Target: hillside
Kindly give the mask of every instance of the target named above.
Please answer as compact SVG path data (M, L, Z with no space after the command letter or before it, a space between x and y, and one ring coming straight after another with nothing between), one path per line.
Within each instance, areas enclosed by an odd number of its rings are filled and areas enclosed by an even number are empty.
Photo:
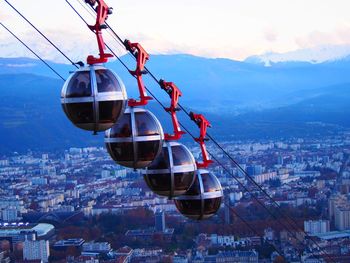
M180 102L189 109L206 114L213 125L212 134L221 139L237 139L248 138L252 139L327 134L343 127L350 128L350 111L348 105L350 98L350 80L346 82L350 75L345 73L350 67L349 63L339 61L315 65L304 63L277 63L273 68L221 59L214 60L182 55L176 56L156 56L150 66L157 75L175 81L182 88L184 95ZM23 151L27 149L60 149L76 146L103 145L102 134L95 136L74 127L66 118L60 106L60 91L63 84L61 80L50 77L52 73L46 72L39 61L28 59L0 59L0 73L0 115L1 119L0 128L1 152L14 151ZM158 117L168 132L170 122L168 117L157 103L153 102L148 106ZM126 71L116 68L118 64L114 62L110 65L118 72L125 72L120 74L126 84L129 94L135 93L136 87L133 79L128 76ZM148 87L165 103L169 103L169 97L154 84L148 83ZM195 127L183 113L179 113L180 120L197 133ZM58 65L64 74L71 65ZM269 100L269 107L264 104L264 100ZM192 85L181 85L187 83Z
M289 102L288 97L290 93L299 91L312 90L338 84L350 83L350 62L346 59L337 61L314 64L303 62L285 62L275 63L266 68L263 64L255 64L225 59L210 59L188 55L153 55L147 65L157 77L175 82L181 89L183 93L181 100L192 107L202 110L205 106L206 111L218 112L218 110L236 114L245 110L267 109L295 103L295 101ZM40 61L29 59L0 59L0 74L18 74L27 73L50 77L56 77ZM134 80L118 61L108 63L108 66L117 72L125 83L130 95L135 95L137 90ZM149 77L145 76L147 87L164 101L168 98ZM51 63L62 75L67 76L70 70L74 70L73 66ZM121 58L128 64L129 68L135 68L135 63L129 55Z

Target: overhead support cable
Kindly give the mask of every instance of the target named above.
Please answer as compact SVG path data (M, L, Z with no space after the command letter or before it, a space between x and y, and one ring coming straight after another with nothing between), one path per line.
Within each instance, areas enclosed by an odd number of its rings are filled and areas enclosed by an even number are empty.
M254 234L258 236L260 235L257 230L255 230L247 220L246 220L235 211L233 207L232 207L228 204L224 202L224 205L229 208L229 210L251 230ZM270 244L277 253L282 257L285 262L289 262L287 260L280 249L277 248L274 244Z
M78 67L75 62L74 62L59 48L47 37L32 23L17 9L7 0L3 0L19 15L30 25L43 37L59 52L68 60L69 60L70 63L77 68L79 68Z
M225 150L213 137L207 134L209 138L213 141L216 146L220 148L223 152L236 166L240 170L246 175L248 179L252 180L252 183L256 186L276 204L279 209L280 207L274 199L258 184L249 175ZM79 67L67 56L51 41L39 30L24 16L6 0L5 0L13 9L35 29L54 47L69 61L76 67ZM283 214L280 210L277 211L284 217L288 218L294 222L295 226L291 225L289 220L286 221L293 229L299 231L296 221L295 221L288 216ZM317 242L310 238L325 256L331 260L333 259L324 251L320 247ZM112 28L108 25L111 30L120 43L125 46L124 42ZM154 80L160 85L160 82L150 70L145 67L145 69ZM76 10L69 2L68 0L66 1L70 6L83 21L87 24L83 17ZM150 90L146 88L146 89L165 110L166 108L154 95ZM224 168L227 172L229 170L211 154L209 153L218 164ZM126 64L116 55L115 55L121 64L129 71L130 71ZM178 105L190 118L190 113L182 106L179 103ZM195 138L180 122L179 123L183 129L193 138ZM296 240L302 243L296 236L293 232L292 234L288 227L284 226L288 232L295 236ZM262 207L269 211L267 207L256 197L255 197L258 202L262 205ZM270 211L269 214L275 218L276 218L280 225L281 224L280 220ZM50 67L51 70L54 70L46 62L45 65ZM229 173L236 179L234 174L229 171ZM37 54L36 55L39 59L44 62ZM22 44L25 43L17 38ZM113 52L110 48L106 45L109 50ZM305 233L307 237L308 235L304 231L300 231ZM246 188L248 192L252 191ZM63 80L65 79L61 77Z
M256 186L261 192L267 196L278 209L278 213L287 220L287 222L292 228L305 234L305 236L309 237L312 242L321 250L323 250L322 249L316 241L311 237L302 229L298 226L296 221L290 217L291 216L286 215L280 211L281 208L279 204L260 186L232 157L210 134L207 134L209 139L213 141L216 146L220 148L223 152L233 163L238 169L244 173L244 174L252 184ZM145 65L145 69L152 79L156 82L161 86L161 80L159 80ZM120 36L114 31L108 23L106 23L106 24L111 31L122 45L125 47L124 42ZM179 103L178 102L178 107L187 115L191 118L191 116L189 112ZM328 259L332 260L330 256L326 253L324 252ZM293 222L293 225L290 223Z
M277 206L278 210L277 211L282 217L287 218L287 224L294 230L299 231L305 234L308 238L310 236L303 230L299 228L296 222L287 215L285 215L280 211L280 207L268 193L258 184L255 181L226 151L224 153L235 165L239 169L244 173L246 177L266 195L269 199L273 201L272 203ZM125 43L122 39L113 29L106 21L106 24L111 31L114 35L116 40L127 50ZM145 69L155 82L157 82L161 87L161 82L145 65ZM310 239L323 253L326 257L332 260L330 256L324 251L322 249L314 239L310 237ZM214 144L222 150L224 150L222 146L208 133L208 137L214 142ZM179 108L184 111L186 115L187 115L191 118L190 114L182 105L178 104ZM289 233L293 236L301 243L302 243L295 234L290 231L288 227L285 227ZM65 0L76 13L84 20L74 7L70 4L68 0ZM147 89L148 92L154 97L151 92ZM293 225L289 222L291 221L295 224ZM265 207L268 208L264 204L260 203ZM187 132L189 130L183 129ZM277 216L273 214L274 218ZM165 107L162 105L163 109ZM258 198L257 200L261 202Z
M106 42L105 44L107 48L117 59L124 67L125 68L129 71L129 68L128 67L120 58L110 47ZM65 0L66 2L71 8L78 16L88 27L90 25L87 22L81 15L68 0Z
M0 21L0 25L15 38L24 46L33 54L41 61L52 71L60 78L64 81L67 80L63 77L43 59L34 51L18 37L7 27L1 22Z

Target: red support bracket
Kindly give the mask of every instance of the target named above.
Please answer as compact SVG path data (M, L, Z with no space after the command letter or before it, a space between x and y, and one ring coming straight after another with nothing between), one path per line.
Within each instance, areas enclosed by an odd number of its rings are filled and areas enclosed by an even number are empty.
M105 63L109 60L107 59L114 56L113 55L108 53L105 53L105 44L102 36L102 32L101 30L106 28L105 21L108 17L109 14L112 14L112 8L109 8L106 3L102 0L85 0L85 2L94 8L94 7L97 2L96 12L97 14L96 21L95 25L88 25L89 29L95 33L97 40L99 51L99 57L94 57L93 55L89 55L87 58L87 63L90 65L101 63Z
M202 154L203 162L196 162L198 168L207 168L213 161L209 159L209 157L208 153L206 149L205 141L207 141L210 139L206 138L207 127L211 127L210 123L204 116L200 114L196 114L192 112L190 112L191 121L192 119L197 125L200 129L200 136L194 140L200 144Z
M142 77L142 75L148 73L145 69L145 64L149 58L149 55L139 43L132 43L128 40L125 40L124 42L126 49L132 53L135 57L137 62L137 65L135 70L129 70L129 71L137 80L140 97L139 96L140 100L138 101L134 99L129 99L128 104L128 105L132 107L137 106L143 106L147 104L149 99L150 100L154 98L148 96L147 95L145 86Z
M171 99L171 103L170 107L164 109L172 114L171 115L174 130L174 134L173 135L165 133L167 134L163 135L165 136L165 140L179 140L184 133L185 135L185 132L181 131L179 123L177 119L176 112L180 110L177 106L178 104L179 97L183 95L176 85L172 82L165 82L164 80L160 80L159 82L162 89L164 89L169 95Z

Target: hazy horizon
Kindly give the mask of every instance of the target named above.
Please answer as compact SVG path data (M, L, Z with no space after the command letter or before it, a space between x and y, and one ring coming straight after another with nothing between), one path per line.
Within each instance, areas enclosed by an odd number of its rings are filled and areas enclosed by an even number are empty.
M215 3L211 1L178 1L174 2L154 0L145 3L139 0L130 5L129 1L106 1L110 6L114 7L114 13L109 17L108 22L121 36L141 43L150 54L188 54L212 58L227 58L241 61L251 56L274 53L284 53L302 50L322 50L313 54L309 60L324 60L323 51L324 47L328 47L332 54L345 53L337 49L350 50L350 19L347 13L350 3L346 1L284 1L271 0L262 2L257 0L245 1L231 1L223 0ZM55 1L50 3L50 7L42 11L48 1L38 0L34 4L17 0L12 0L11 3L25 15L52 40L74 57L81 57L91 53L96 53L96 44L93 36L82 22L64 1ZM0 5L3 11L0 15L1 21L36 50L40 50L41 55L47 59L63 61L61 57L21 18L3 1ZM1 31L0 38L0 56L5 57L27 56L28 52L22 47L6 31ZM76 1L70 1L89 22L93 23L92 16ZM117 52L121 56L125 51L106 33L105 38ZM169 18L169 10L174 16Z

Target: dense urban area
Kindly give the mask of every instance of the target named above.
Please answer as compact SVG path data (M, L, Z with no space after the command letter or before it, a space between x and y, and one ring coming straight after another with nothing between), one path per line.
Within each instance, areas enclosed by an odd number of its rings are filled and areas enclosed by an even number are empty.
M236 160L249 176L239 169L221 151L209 142L208 149L223 164L224 168L216 163L211 170L220 180L225 194L218 215L203 221L193 221L184 217L176 210L173 201L155 195L147 188L140 171L129 170L114 164L105 149L96 147L71 148L64 151L48 152L30 151L0 156L0 262L96 262L174 262L178 263L193 262L303 262L307 263L330 262L350 262L350 131L344 131L319 138L297 138L262 141L222 141L223 148ZM195 145L188 145L195 157L199 157L200 149ZM254 179L257 184L252 183L249 177Z

